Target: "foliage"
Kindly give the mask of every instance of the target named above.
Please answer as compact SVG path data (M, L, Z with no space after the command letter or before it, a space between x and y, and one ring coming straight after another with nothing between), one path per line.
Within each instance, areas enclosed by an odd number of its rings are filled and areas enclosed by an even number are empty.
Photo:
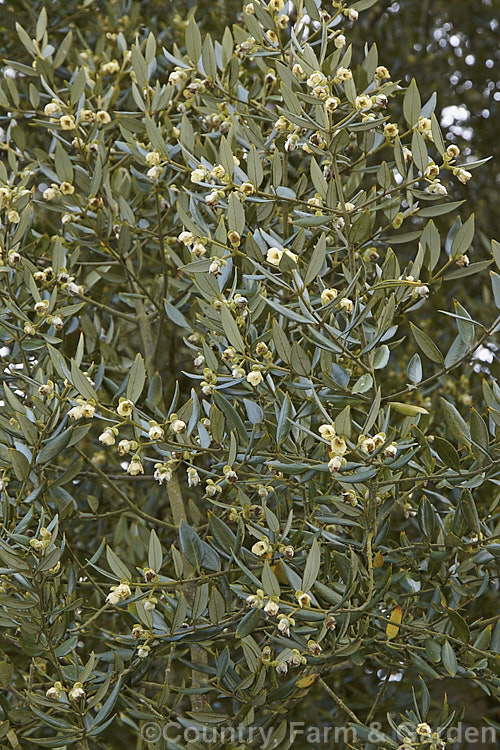
M478 368L500 321L500 246L493 241L487 259L471 262L467 253L475 240L474 215L452 194L483 162L463 162L457 146L447 145L435 115L436 98L392 79L374 45L348 46L348 28L373 2L363 0L325 12L309 0L288 19L281 0L252 2L216 38L202 32L191 14L182 39L174 22L164 46L136 12L101 35L86 10L77 32L52 43L50 12L41 11L33 28L18 27L0 97L7 125L0 172L2 211L2 398L0 460L3 524L0 539L3 710L0 747L114 747L117 739L142 748L141 731L148 722L274 728L266 747L305 747L305 738L289 738L286 723L299 713L304 723L356 726L355 747L398 748L397 723L384 719L390 709L418 728L412 746L430 746L429 733L461 717L464 690L491 707L499 694L500 627L494 606L498 588L498 488L500 391L493 375ZM471 315L465 286L477 279L485 305ZM385 724L375 739L368 733L373 719ZM239 747L263 746L243 735Z

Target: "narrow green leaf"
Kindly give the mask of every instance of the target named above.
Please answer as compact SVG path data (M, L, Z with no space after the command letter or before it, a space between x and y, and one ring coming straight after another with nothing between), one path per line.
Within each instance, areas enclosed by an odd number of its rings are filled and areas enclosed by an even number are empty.
M304 281L304 285L307 287L316 277L324 264L326 252L326 235L322 234L313 252L310 260L307 269Z
M470 444L470 434L468 426L456 408L449 402L445 398L440 398L441 409L445 423L451 434L457 441L461 445L465 445L468 447Z
M196 568L200 568L203 558L203 548L202 541L196 531L183 520L181 520L179 528L179 538L182 551L188 562Z
M155 572L159 572L161 568L163 559L163 554L160 542L156 533L153 528L150 533L149 547L148 554L148 561L149 567L155 571Z
M271 568L267 560L264 564L261 576L263 589L266 595L271 596L280 596L280 588L278 580L275 574Z
M220 312L221 314L221 321L224 332L230 344L239 352L245 352L245 345L242 337L239 331L235 320L231 312L227 306L223 305Z
M192 14L188 22L185 33L185 40L187 53L192 62L197 63L200 57L202 49L201 33Z
M289 418L292 412L292 405L288 393L286 393L283 401L278 420L276 435L277 444L281 445L287 437L290 431L291 425Z
M471 215L463 225L459 228L454 237L451 248L450 255L451 258L456 258L466 253L470 247L474 236L475 226L474 214Z
M145 365L142 356L138 353L136 356L128 377L126 393L127 398L134 403L136 403L142 392L146 377Z
M314 538L306 562L302 579L302 589L305 593L310 590L314 584L319 573L321 556L319 545L316 538Z
M407 370L408 380L415 385L419 383L422 379L423 374L421 360L419 355L416 352L410 359L407 365Z
M443 645L441 651L441 658L443 665L448 673L452 676L455 676L457 672L457 662L455 654L453 649L448 640L446 640Z
M429 336L416 326L410 322L410 328L417 344L422 351L430 360L439 364L443 364L444 359L436 344L432 340Z
M127 567L120 559L108 544L106 548L106 556L108 564L115 575L120 579L124 579L131 580L131 573Z
M229 230L238 232L241 236L245 228L245 211L238 197L232 192L228 200L228 212L227 217Z
M497 308L500 309L500 275L493 271L490 271L490 274L492 285L493 294L495 303Z
M279 357L287 364L290 362L291 354L291 347L288 338L279 323L274 319L272 325L273 340Z
M415 79L413 78L405 93L403 100L403 113L406 121L411 128L417 123L421 110L421 99Z

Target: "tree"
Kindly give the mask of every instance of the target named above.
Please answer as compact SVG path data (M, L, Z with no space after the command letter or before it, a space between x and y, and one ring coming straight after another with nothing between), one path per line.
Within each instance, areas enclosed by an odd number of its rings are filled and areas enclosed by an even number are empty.
M148 27L135 39L126 32L145 17L123 17L110 5L102 36L84 8L79 29L52 43L50 16L42 9L32 29L16 28L23 52L13 44L0 102L9 119L2 165L2 412L0 416L3 525L0 541L4 747L114 747L117 739L132 746L201 747L211 740L202 727L211 726L214 747L307 747L326 726L351 730L334 738L339 746L372 747L438 747L448 728L463 718L465 691L476 712L467 721L492 711L498 692L500 630L494 604L498 586L498 386L489 372L479 371L500 321L500 249L493 240L489 257L472 264L467 253L475 236L474 214L449 196L455 183L468 184L474 168L441 133L431 92L397 84L374 45L351 48L345 28L373 4L364 0L326 12L308 1L289 19L282 0L253 1L214 39L189 16L182 41L173 20L165 47ZM475 279L488 306L472 315L464 285Z

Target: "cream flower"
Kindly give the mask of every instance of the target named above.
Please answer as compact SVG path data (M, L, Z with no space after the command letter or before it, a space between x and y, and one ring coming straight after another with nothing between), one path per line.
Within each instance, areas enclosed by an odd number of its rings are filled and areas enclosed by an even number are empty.
M250 384L254 387L258 386L263 380L263 378L262 373L258 370L254 370L250 372L249 372L246 379L249 384Z
M334 473L340 469L343 465L345 461L340 455L336 455L331 458L331 459L328 464L328 468L331 473Z
M431 134L431 119L423 117L419 117L417 125L418 129L423 135L428 136Z
M177 85L182 81L184 77L184 73L179 69L180 70L175 70L170 73L169 77L168 82L173 85Z
M307 80L307 87L314 88L318 86L324 85L326 82L326 78L324 74L320 71L314 71Z
M267 251L267 255L266 257L267 261L273 265L278 266L280 262L283 255L283 251L276 247L272 247Z
M44 114L49 117L53 116L55 114L60 112L60 105L56 102L53 102L53 101L44 106Z
M136 476L140 474L144 474L144 468L138 456L134 456L130 462L127 468L127 473L132 476Z
M430 288L426 285L422 285L417 287L416 287L414 291L415 291L417 295L421 297L426 298L428 297L430 293Z
M263 536L262 539L254 544L251 549L252 553L260 557L266 554L272 550L272 548L267 537Z
M93 417L95 413L95 407L94 405L87 402L82 405L82 415L87 418L93 418Z
M73 687L69 692L68 695L71 700L76 701L80 700L85 699L86 693L81 682L76 682Z
M439 174L440 170L438 165L434 163L430 163L427 167L425 171L425 176L429 178L430 179L435 179Z
M262 608L264 599L264 593L262 589L258 589L256 594L251 594L246 597L246 603L252 608Z
M214 168L211 173L214 178L218 180L222 180L226 175L226 171L224 167L219 164L214 167Z
M394 138L398 135L399 131L397 124L393 123L385 123L383 133L386 138L390 139Z
M47 310L50 304L48 300L43 300L38 302L37 302L34 307L35 312L39 315L43 315Z
M214 259L216 260L213 260L208 270L209 273L214 275L216 276L220 274L221 267L221 263L218 259Z
M8 261L10 265L15 265L20 262L21 258L22 257L20 253L14 250L10 250L8 254Z
M338 293L336 289L331 288L327 288L322 291L321 296L321 305L327 305L337 297Z
M187 231L182 231L179 235L177 239L182 243L185 245L188 245L193 243L195 238L193 234L192 233Z
M336 97L327 97L325 100L325 106L327 110L327 111L332 112L336 110L340 104L340 100Z
M311 602L311 599L309 595L299 590L300 591L296 591L295 596L298 602L298 603L301 608L310 606Z
M43 199L47 201L53 201L55 197L56 199L57 197L57 192L56 188L50 187L45 189L42 194Z
M468 171L462 168L460 168L455 172L454 170L454 173L458 180L463 184L467 184L472 177L472 174Z
M62 687L63 687L61 682L57 682L46 691L46 697L51 700L60 700L62 693Z
M119 403L117 408L117 412L119 416L124 417L131 416L134 404L130 400L122 399Z
M176 434L180 434L186 430L186 424L183 420L177 419L176 419L172 422L171 426L171 430Z
M157 166L151 166L147 171L147 176L150 181L153 182L157 181L162 175L163 171L161 167Z
M418 735L425 736L430 736L432 731L430 726L426 723L419 723L416 728L416 732Z
M341 82L345 82L352 79L352 72L350 69L343 67L339 67L336 72L336 78Z
M366 438L361 441L359 448L360 447L361 452L365 453L365 454L369 455L375 451L376 447L375 441L371 438Z
M68 412L68 417L71 419L77 420L81 418L82 418L83 414L82 407L80 406L76 406L71 408Z
M449 158L452 159L456 159L460 153L460 150L458 146L454 144L450 144L446 149L446 153Z
M72 195L75 191L75 189L73 185L68 181L63 181L60 186L60 190L63 195Z
M284 635L288 637L290 636L290 627L295 626L295 620L291 617L283 615L279 615L278 630Z
M243 182L239 187L239 191L243 193L246 196L253 195L256 191L256 189L254 184L250 182Z
M155 471L153 476L155 480L161 485L168 483L172 478L172 472L171 468L164 464L155 464Z
M328 97L329 91L327 87L325 86L319 85L321 86L317 86L312 89L312 95L319 99L326 100Z
M105 445L110 446L114 445L116 441L115 434L112 428L107 428L99 437L99 441Z
M396 457L397 453L397 444L395 443L391 443L391 444L387 446L384 450L384 456L388 458L393 459Z
M449 193L446 188L439 180L436 180L429 185L429 192L438 195L445 196Z
M148 434L151 440L162 440L164 437L164 432L163 428L159 426L156 422L151 422Z
M116 604L125 599L131 596L131 590L129 584L121 583L117 586L112 586L110 592L106 598L106 602L112 604Z
M127 454L132 448L132 442L126 439L124 439L119 442L118 447L118 452L120 456L123 456Z
M112 61L102 64L100 69L103 75L109 75L118 72L120 69L120 65L116 59L112 60Z
M333 454L338 455L342 455L346 453L347 449L347 445L344 438L340 436L335 436L331 441L330 449Z
M207 250L206 246L202 243L201 242L197 242L193 245L192 250L193 254L197 256L197 257L201 257L206 254Z
M111 121L111 117L109 113L104 110L100 110L96 112L95 117L96 122L103 125L107 124Z
M319 426L318 431L322 438L330 442L335 438L336 432L334 424L323 424Z
M73 117L69 115L64 115L60 118L59 122L63 130L71 130L75 129L76 126L75 121Z
M366 95L360 95L356 97L355 104L356 109L361 110L366 110L371 109L373 103L371 97Z
M151 167L152 166L157 166L160 164L161 160L161 155L156 151L151 151L146 154L145 157L146 164Z
M193 183L197 184L205 180L206 176L206 172L205 168L196 168L191 172L191 176L190 178Z
M78 114L80 121L91 123L95 120L95 115L93 111L89 109L81 109Z
M380 79L388 79L390 78L390 74L388 70L385 66L378 66L375 71L375 76Z
M353 301L347 298L343 298L340 302L340 308L344 310L347 314L351 314L354 308L354 304Z
M199 475L197 471L194 467L188 467L187 472L187 479L189 487L194 487L199 486L201 480Z
M273 600L269 600L264 607L264 612L269 615L271 616L275 616L278 614L279 610L279 604Z

